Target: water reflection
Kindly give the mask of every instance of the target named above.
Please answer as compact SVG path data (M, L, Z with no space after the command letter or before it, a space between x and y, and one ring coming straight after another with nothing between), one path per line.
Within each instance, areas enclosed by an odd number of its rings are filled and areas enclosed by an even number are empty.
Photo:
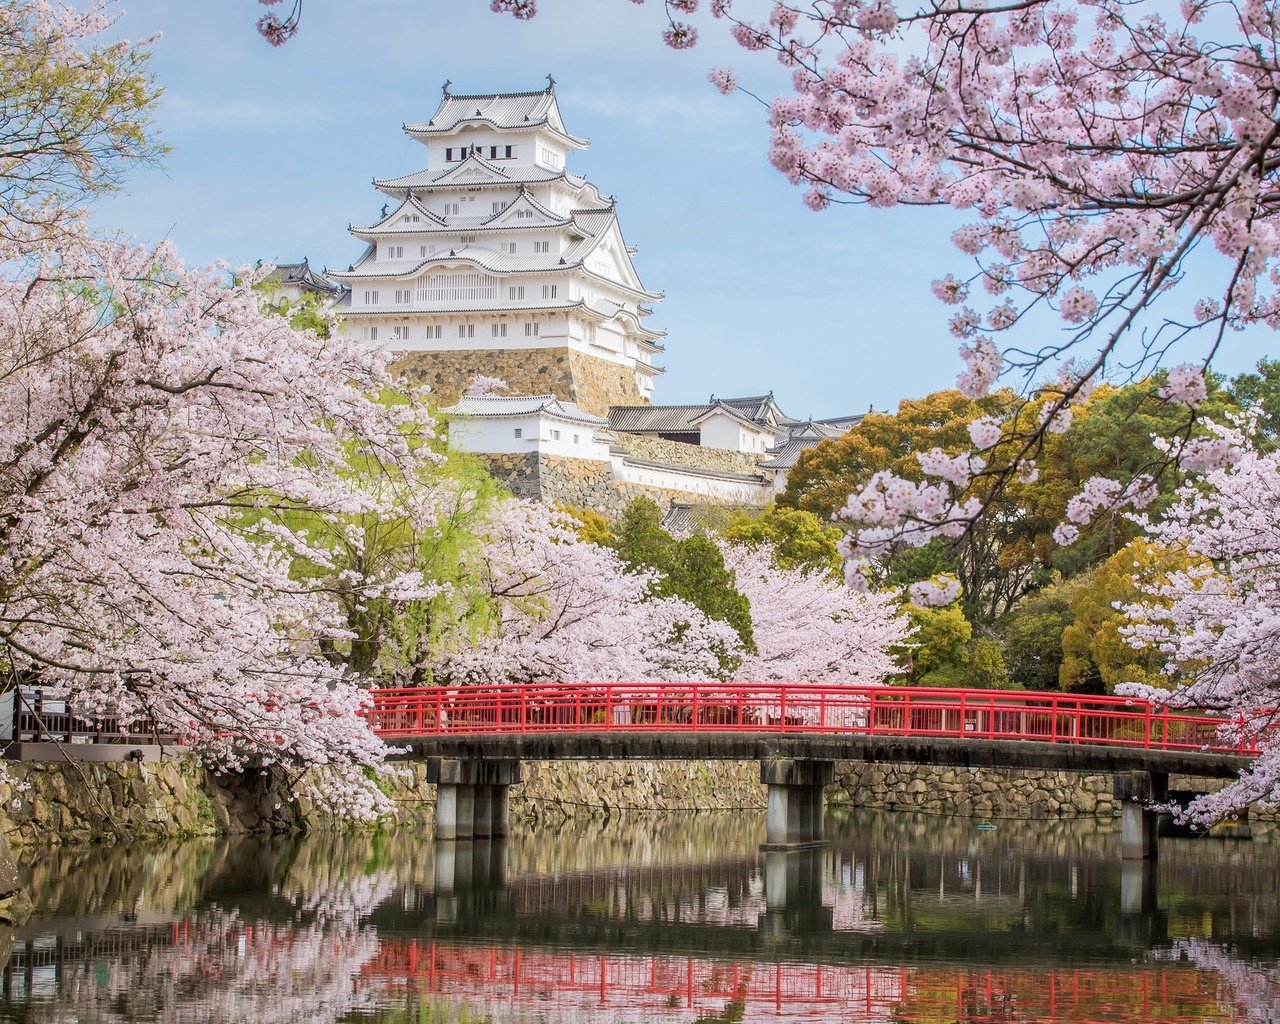
M832 822L832 847L786 854L759 852L760 822L749 817L643 818L580 830L438 846L407 833L191 843L166 847L44 851L26 863L38 910L30 924L0 939L0 957L12 945L0 982L0 1019L37 1022L521 1022L827 1020L902 1022L1269 1021L1280 1019L1280 844L1265 834L1251 842L1164 839L1159 865L1122 865L1110 822L1003 823L995 833L978 833L972 821L864 813Z

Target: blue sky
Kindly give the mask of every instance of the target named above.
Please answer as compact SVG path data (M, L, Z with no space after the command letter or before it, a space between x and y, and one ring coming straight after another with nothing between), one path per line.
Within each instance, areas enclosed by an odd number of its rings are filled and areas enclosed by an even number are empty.
M146 243L169 236L189 262L310 259L313 265L347 266L363 248L345 228L374 220L385 199L369 181L419 169L425 150L402 133L401 124L429 118L447 78L456 93L538 89L552 73L568 130L593 142L569 166L618 198L621 223L645 286L667 293L650 322L670 333L654 400L665 403L772 391L791 415L820 417L895 406L899 400L951 385L960 366L944 306L933 298L929 281L964 265L948 238L961 220L953 211L835 207L816 214L767 162L768 134L763 108L744 95L722 97L705 79L709 67L733 65L743 84L768 97L788 88L782 69L711 31L691 51L675 52L662 45L660 8L606 0L543 0L539 16L526 23L490 13L487 0L307 0L301 34L279 51L262 41L252 26L264 9L253 0L120 0L119 35L136 38L162 32L152 64L165 91L155 123L172 152L161 167L134 174L127 193L99 203L96 219ZM1223 369L1233 372L1251 366L1270 337L1235 346Z

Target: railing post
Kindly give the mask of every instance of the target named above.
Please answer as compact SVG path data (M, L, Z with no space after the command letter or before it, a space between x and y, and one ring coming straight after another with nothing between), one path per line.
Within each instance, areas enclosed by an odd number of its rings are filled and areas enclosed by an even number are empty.
M700 692L696 682L693 686L691 700L691 727L695 732L698 728L699 716L700 709L699 706Z
M1151 706L1150 701L1145 704L1144 719L1144 748L1150 748L1151 742L1151 727L1152 723Z
M614 711L613 692L611 684L606 684L605 697L605 731L611 731L614 718Z

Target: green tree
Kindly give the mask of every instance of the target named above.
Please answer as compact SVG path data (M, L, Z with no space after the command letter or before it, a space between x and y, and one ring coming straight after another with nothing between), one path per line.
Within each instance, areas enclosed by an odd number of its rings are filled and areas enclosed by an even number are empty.
M1258 417L1258 431L1261 436L1273 442L1280 438L1280 360L1264 358L1257 363L1255 372L1241 374L1231 380L1227 386L1227 390L1234 402L1242 408L1255 412Z
M734 573L725 566L723 556L714 542L701 533L682 540L675 539L661 527L662 513L658 505L648 498L638 497L628 505L614 531L614 548L628 568L653 570L658 576L651 589L654 597L675 596L688 601L709 617L727 623L735 629L747 651L755 652L749 600L737 589Z
M1059 689L1059 670L1063 659L1062 642L1063 630L1072 622L1069 604L1078 582L1058 580L1043 588L1027 595L1005 616L997 623L997 631L1002 641L1004 658L1011 680L1024 688L1039 691L1050 691Z
M1073 620L1062 633L1063 661L1059 672L1061 689L1089 692L1110 692L1119 682L1136 682L1169 686L1169 678L1162 672L1166 660L1156 647L1133 648L1122 632L1127 620L1118 606L1148 598L1157 586L1166 581L1169 573L1195 564L1196 559L1184 552L1173 551L1139 538L1134 540L1083 577L1068 606Z
M327 300L313 292L306 292L294 301L276 291L273 283L268 279L255 287L263 296L263 310L285 317L293 328L301 330L313 330L319 337L328 338L334 328L335 316Z
M158 160L167 150L150 135L151 117L160 91L147 68L150 54L147 44L107 43L94 38L110 26L112 19L97 13L67 18L26 0L0 0L0 191L0 234L20 242L49 234L64 224L66 210L90 197L118 188L125 174L137 164Z
M952 687L970 685L968 675L973 627L958 604L938 608L924 607L910 604L905 608L915 631L908 653L907 681L913 685Z
M773 547L778 565L785 569L797 568L820 569L835 577L843 574L843 561L836 546L842 534L839 528L804 509L782 506L771 501L763 510L733 509L714 530L728 542L755 547L767 543Z
M594 509L558 503L555 508L572 518L578 524L576 531L582 541L604 547L612 546L614 541L612 529L607 518Z

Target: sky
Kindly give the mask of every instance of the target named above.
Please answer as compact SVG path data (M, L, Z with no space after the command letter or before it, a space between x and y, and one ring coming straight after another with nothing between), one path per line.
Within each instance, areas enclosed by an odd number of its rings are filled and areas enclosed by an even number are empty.
M802 193L769 165L765 108L747 95L721 96L705 78L711 67L734 66L742 84L763 97L786 92L788 79L774 62L736 47L724 33L706 32L697 47L677 53L661 43L661 9L613 0L542 0L537 18L523 22L490 12L487 0L307 0L300 35L279 50L266 45L253 26L265 9L253 0L114 0L122 15L113 34L134 39L162 33L151 64L164 90L154 124L171 151L160 166L133 173L125 193L97 203L95 219L143 243L169 238L189 263L311 260L313 267L345 268L364 248L346 226L375 222L386 199L370 182L424 167L425 149L402 133L401 124L429 119L448 79L454 93L534 90L552 73L567 130L592 142L567 165L618 199L620 222L645 287L666 293L648 324L669 332L653 399L664 404L772 392L789 415L823 417L896 407L898 401L952 385L962 365L946 325L951 309L934 299L929 282L965 265L948 236L963 220L952 210L834 206L818 214L803 206ZM1248 369L1271 339L1238 344L1220 366L1230 373ZM1037 322L1032 332L1057 329Z

